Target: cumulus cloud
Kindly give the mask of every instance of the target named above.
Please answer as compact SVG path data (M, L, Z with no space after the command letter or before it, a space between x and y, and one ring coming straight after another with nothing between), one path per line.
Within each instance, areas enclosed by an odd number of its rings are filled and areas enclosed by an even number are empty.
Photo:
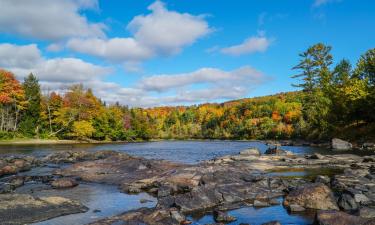
M261 81L265 77L262 73L248 66L246 66L229 72L214 68L203 68L193 72L189 73L180 74L172 75L156 75L149 77L143 78L140 82L140 87L144 90L161 92L166 91L172 89L184 87L195 84L208 84L218 86L227 86L246 85L249 83L257 83Z
M87 18L80 14L80 11L90 9L98 9L98 4L97 0L29 0L25 1L3 0L0 3L0 32L2 33L15 34L24 37L46 40L50 40L54 41L72 37L105 37L104 31L105 25L101 23L90 23Z
M22 78L26 76L31 72L37 75L39 79L43 81L62 82L83 82L99 78L100 77L111 72L110 68L99 66L89 63L77 58L60 58L46 59L41 56L40 51L35 44L17 46L19 45L5 44L0 44L0 67L13 71L18 78Z
M203 16L197 16L186 13L181 13L168 10L162 2L157 1L148 7L151 12L146 15L141 15L134 17L127 26L132 35L131 37L119 37L108 39L91 38L81 39L72 39L67 43L67 47L75 51L107 59L111 61L121 62L130 61L135 62L145 60L157 55L171 55L179 53L183 47L190 45L200 38L208 34L211 30L208 25Z
M220 51L221 53L234 56L237 56L245 54L249 54L257 52L265 52L268 48L272 42L272 40L263 36L255 36L247 39L242 43L238 45L234 45L229 47L223 48Z
M119 62L131 60L134 61L138 61L150 58L153 54L152 50L144 46L132 38L114 38L106 40L96 38L92 39L72 39L67 43L67 47L75 51L104 58L113 61Z

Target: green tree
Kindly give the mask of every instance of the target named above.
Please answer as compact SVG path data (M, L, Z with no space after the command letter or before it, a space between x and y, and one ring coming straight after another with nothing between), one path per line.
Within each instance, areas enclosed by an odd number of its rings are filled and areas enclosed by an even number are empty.
M41 108L41 93L40 86L36 77L31 72L25 79L23 85L22 84L24 91L26 100L28 103L27 108L23 112L22 117L22 121L20 124L20 128L23 134L30 137L34 136L39 133L40 125L39 127L40 122Z

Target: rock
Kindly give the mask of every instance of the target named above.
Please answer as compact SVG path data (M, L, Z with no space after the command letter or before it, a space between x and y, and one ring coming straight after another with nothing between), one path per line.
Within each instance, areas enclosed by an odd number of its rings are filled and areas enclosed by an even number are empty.
M308 156L308 159L323 159L326 157L318 153L314 153L313 155Z
M341 195L338 200L338 205L341 209L349 211L350 210L355 210L359 207L358 206L356 202L352 196L349 194L345 193Z
M176 210L172 210L170 213L172 219L179 223L180 224L185 221L186 221L186 220L185 216L180 213L180 212Z
M375 208L365 207L363 207L359 209L359 216L365 218L375 218Z
M333 209L337 210L338 208L332 192L329 187L323 184L319 183L312 184L308 184L301 187L297 187L295 190L291 191L287 197L284 200L283 204L287 207L290 205L295 204L299 205L305 208L314 209Z
M94 208L93 213L98 213L102 211L99 209L95 209Z
M292 152L284 150L277 148L270 148L266 150L264 154L267 155L295 155Z
M77 186L78 184L75 179L69 178L62 178L58 179L52 182L51 185L52 187L57 189L66 188L71 188Z
M217 222L222 222L227 223L231 222L236 221L236 218L227 214L227 213L221 211L215 210L213 213L214 220Z
M60 197L55 197L35 198L30 195L24 194L2 194L0 197L1 206L0 209L0 217L2 221L6 221L5 225L6 224L27 224L42 221L56 217L71 214L85 212L89 209L75 201Z
M291 212L299 212L307 210L303 207L299 205L295 204L292 204L288 206L288 210Z
M261 224L263 225L280 225L282 224L278 221L271 221L269 222Z
M259 149L255 148L250 148L248 149L243 150L238 154L242 155L246 155L246 156L250 155L259 156L261 155L261 151L260 153Z
M374 150L375 148L375 143L369 142L364 143L362 145L362 149L367 150Z
M361 225L367 222L367 220L363 218L356 216L351 215L341 211L330 210L328 211L324 211L320 210L322 211L318 211L315 219L315 223L313 224L322 225Z
M13 178L10 182L10 185L15 189L24 185L24 181L23 177L17 177Z
M354 194L354 200L358 203L362 204L366 204L370 202L370 199L366 196L363 194Z
M267 207L271 205L267 202L256 200L255 200L253 205L255 206L253 207Z
M19 170L16 166L12 165L8 165L4 166L1 170L1 174L3 175L7 175L16 174Z
M142 204L144 204L148 202L153 202L151 200L145 199L143 199L143 198L138 201Z
M318 175L315 179L315 183L319 183L328 184L330 183L330 178L327 176L322 175Z
M336 138L334 138L333 140L332 138L331 145L332 149L337 150L351 150L352 148L352 144L346 141Z
M0 194L9 193L13 191L13 187L8 183L0 183Z

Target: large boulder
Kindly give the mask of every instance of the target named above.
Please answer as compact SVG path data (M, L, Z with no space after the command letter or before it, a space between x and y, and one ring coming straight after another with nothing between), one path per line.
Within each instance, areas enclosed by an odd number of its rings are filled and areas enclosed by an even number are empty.
M339 210L335 200L333 193L330 188L325 185L321 183L315 183L313 184L307 184L303 186L299 187L294 190L292 190L289 194L284 200L283 204L287 207L291 205L298 205L304 207L304 208L328 210L332 209Z
M77 186L78 184L76 180L72 178L59 178L61 179L54 180L51 184L52 187L58 189L67 188L71 188Z
M56 217L71 214L85 212L89 209L78 202L68 199L60 197L53 197L35 198L30 195L24 194L0 194L0 200L1 204L0 211L1 224L6 225L27 224L42 221Z
M348 142L341 139L335 138L333 140L332 138L331 145L332 149L337 150L351 150L353 146L352 145L352 144Z
M260 153L259 149L255 148L249 148L244 150L243 150L239 153L240 155L249 156L249 155L254 156L259 156L261 155L261 151Z
M351 215L341 211L329 210L327 211L318 211L316 216L315 223L313 224L322 225L359 225L370 224L368 219L366 219L356 216Z

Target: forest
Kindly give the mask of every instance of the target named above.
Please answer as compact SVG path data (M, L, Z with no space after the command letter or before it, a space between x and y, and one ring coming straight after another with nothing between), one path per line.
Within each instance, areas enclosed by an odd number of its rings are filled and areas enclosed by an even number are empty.
M126 141L157 139L287 139L296 138L312 140L322 140L335 137L374 139L375 131L375 48L363 53L354 66L346 59L334 61L330 47L318 42L299 55L299 61L294 68L295 87L299 87L299 91L283 93L268 96L242 99L216 104L211 103L188 106L141 108L130 108L124 105L106 103L94 95L93 91L80 84L74 85L63 93L52 92L43 94L36 74L29 74L22 83L16 79L14 74L5 70L0 70L0 139L30 138L87 140Z

